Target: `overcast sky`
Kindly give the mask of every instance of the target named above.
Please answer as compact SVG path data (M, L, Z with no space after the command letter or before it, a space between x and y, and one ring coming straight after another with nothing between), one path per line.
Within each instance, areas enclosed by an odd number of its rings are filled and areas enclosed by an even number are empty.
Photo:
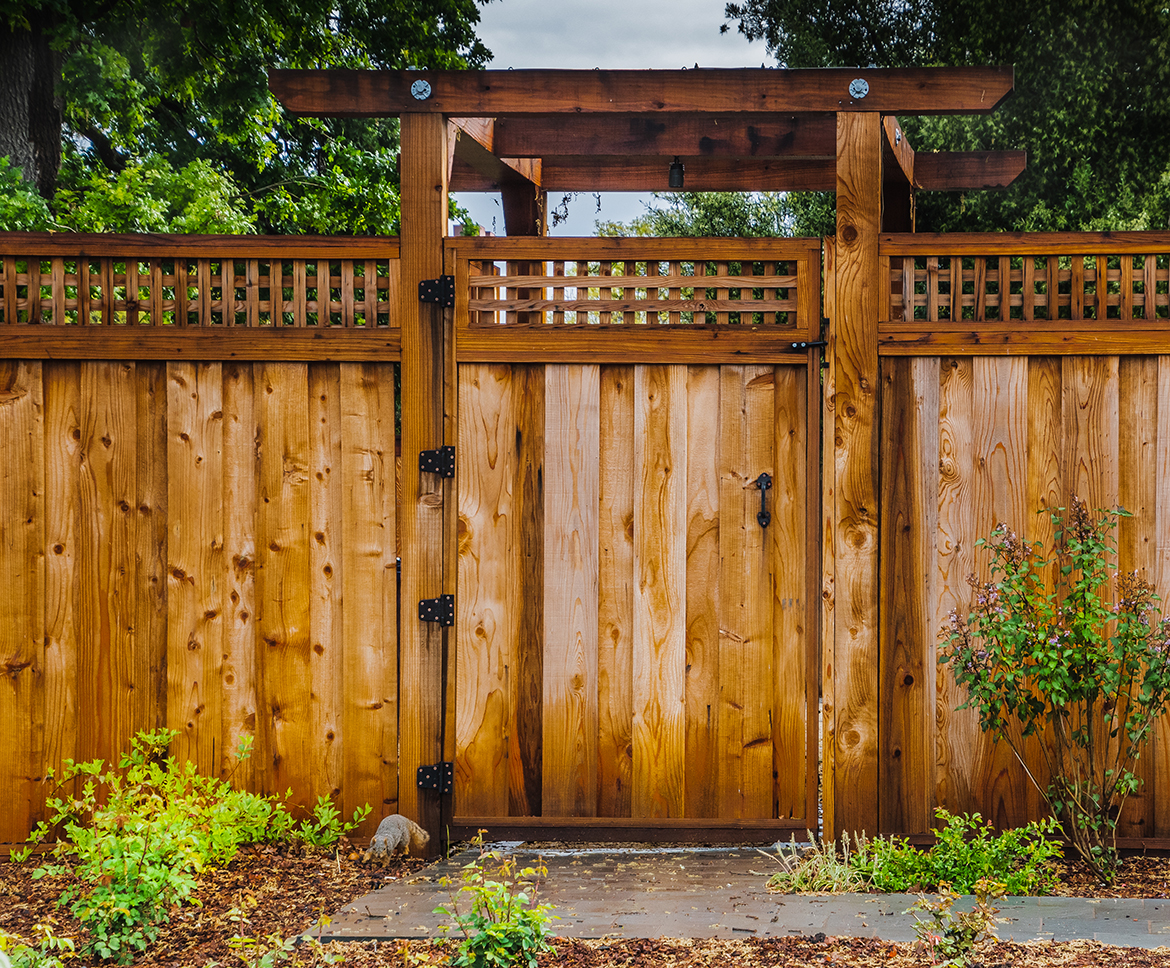
M479 35L494 56L489 68L642 69L676 69L684 67L755 67L771 62L761 42L749 43L733 29L720 35L725 0L494 0L482 7ZM651 196L609 192L602 196L602 212L598 216L594 197L581 194L570 207L570 220L549 231L558 235L592 235L596 219L627 221L645 210L642 201ZM503 215L496 195L461 193L456 196L490 232L495 218L497 234L503 234Z

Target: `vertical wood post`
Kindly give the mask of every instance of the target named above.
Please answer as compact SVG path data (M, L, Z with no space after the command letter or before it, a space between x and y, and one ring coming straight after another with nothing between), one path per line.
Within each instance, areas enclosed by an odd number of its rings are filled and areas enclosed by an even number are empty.
M877 326L881 285L878 249L882 195L882 131L878 113L843 113L837 115L837 173L836 292L832 367L835 380L834 421L834 498L833 521L835 578L834 631L825 665L826 706L832 710L832 774L823 781L833 786L833 816L825 816L827 833L878 831L879 511L878 464L879 373Z
M419 472L420 451L439 447L444 441L444 399L447 380L444 368L444 314L438 304L422 303L417 299L418 282L443 274L443 247L448 207L446 124L439 114L403 114L401 118L401 304L399 308L402 331L401 413L402 417L400 543L402 557L400 651L400 707L399 810L432 833L431 850L438 851L442 835L439 797L436 792L419 790L416 783L416 768L443 760L444 629L419 620L418 601L444 593L444 478Z
M501 186L501 194L506 234L510 236L545 236L547 232L547 194L531 182L525 181Z

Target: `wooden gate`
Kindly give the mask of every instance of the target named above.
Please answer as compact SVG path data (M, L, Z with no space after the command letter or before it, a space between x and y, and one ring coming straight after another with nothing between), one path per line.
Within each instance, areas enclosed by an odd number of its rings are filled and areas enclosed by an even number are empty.
M456 356L458 367L458 549L454 720L456 776L453 831L605 830L608 836L716 836L720 827L738 838L817 826L817 601L819 585L819 350L803 346L818 334L820 240L457 240L448 248L448 268L456 277Z

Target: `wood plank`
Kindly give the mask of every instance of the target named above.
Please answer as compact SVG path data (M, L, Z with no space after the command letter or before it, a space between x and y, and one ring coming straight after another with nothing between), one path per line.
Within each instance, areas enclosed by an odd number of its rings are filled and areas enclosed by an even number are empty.
M718 804L720 817L743 818L772 816L773 800L774 665L773 660L773 583L777 578L771 535L756 519L761 508L760 491L751 485L762 472L775 477L774 449L776 413L774 367L721 367L719 410L719 530L720 584L718 600L720 670ZM766 495L770 509L779 507L774 489ZM798 741L791 752L799 764L803 745Z
M167 504L169 519L167 609L167 725L179 733L174 748L177 759L195 762L203 775L219 775L222 767L221 707L224 643L222 458L223 436L223 382L220 364L175 363L167 366L168 469Z
M311 651L309 655L310 697L311 795L339 797L343 784L342 714L344 661L343 572L345 561L342 509L341 394L339 364L318 363L308 366L310 537L309 545L310 627Z
M600 374L599 475L599 609L598 704L599 738L598 816L606 817L630 817L632 808L633 776L632 736L633 724L634 470L634 368L630 366L603 366Z
M79 638L79 525L81 445L80 363L42 363L45 413L45 715L45 738L43 748L43 765L58 770L66 758L78 760L79 705L78 662L81 646ZM68 785L64 794L73 793L73 785ZM47 819L41 812L34 820Z
M167 674L168 478L167 374L165 365L160 363L141 363L136 366L136 408L137 434L136 459L136 522L138 580L135 627L136 637L131 715L134 731L155 729L166 725Z
M33 799L43 795L39 784L44 768L45 689L45 501L45 416L41 365L35 362L5 361L0 364L0 447L6 458L0 473L0 559L8 589L0 616L0 724L5 740L0 745L0 773L6 790L4 810L0 811L0 841L22 841L29 831L34 813L40 813Z
M222 366L223 451L224 619L220 733L221 763L232 758L233 782L248 790L271 789L266 780L270 758L265 742L267 737L258 722L260 677L258 669L257 604L255 584L256 558L256 524L259 470L253 366L242 363L227 363ZM254 744L252 756L236 765L233 753L245 735L253 737Z
M1013 321L1014 329L988 323L979 329L964 333L941 330L930 334L917 327L912 330L891 325L882 327L878 352L883 356L918 356L934 354L980 356L1019 356L1042 355L1077 356L1118 354L1129 355L1160 355L1166 349L1168 334L1167 329L1120 331L1106 324L1096 331L1083 330L1066 320L1060 320L1060 330L1032 331Z
M445 532L444 500L455 500L441 480L417 470L420 452L444 442L444 367L454 362L444 360L443 317L437 306L414 299L419 282L443 273L443 244L447 215L446 170L446 123L440 114L405 117L401 123L401 177L402 249L399 315L402 327L402 478L400 530L402 557L400 652L400 775L413 778L418 767L443 759L445 641L441 629L417 619L417 601L454 591L454 574L444 575L443 547L452 537ZM401 785L399 810L432 832L431 849L438 852L441 839L440 797L408 782Z
M998 524L1003 523L1019 534L1034 511L1026 505L1028 402L1028 361L1014 358L976 358L973 362L973 438L975 459L972 496L974 537L987 538ZM971 764L977 784L975 809L1001 829L1023 824L1028 782L1007 743L996 743L992 734L980 733ZM986 550L975 555L975 572L981 581L990 580L990 556ZM969 610L970 590L965 603Z
M1009 187L1027 168L1027 153L1023 151L927 152L917 151L914 157L914 174L916 186L923 190L947 191L979 189L1000 189Z
M513 366L512 370L516 420L515 437L515 480L512 490L513 521L518 528L516 549L520 559L513 607L519 606L519 627L511 679L514 720L509 739L509 815L535 815L542 811L544 654L544 546L545 542L544 481L545 372L542 366Z
M881 149L880 119L877 114L839 114L838 119L835 382L836 479L834 528L836 544L836 635L834 644L835 724L835 831L877 830L878 814L878 683L879 637L878 618L879 506L878 469L874 461L878 417L876 399L879 375L876 348L881 286L877 239L880 219Z
M1115 356L1097 357L1070 357L1063 360L1065 467L1065 504L1074 496L1086 502L1090 509L1113 508L1118 505L1119 489L1118 469L1119 457L1119 358Z
M1170 598L1170 356L1162 356L1158 358L1157 436L1155 492L1157 545L1154 577L1156 586L1163 599L1163 615L1167 612L1166 600ZM1153 789L1154 835L1161 837L1170 833L1170 797L1163 795L1170 787L1170 756L1166 755L1170 748L1170 716L1163 716L1154 727L1153 748L1157 754L1153 759Z
M714 366L688 366L687 386L686 637L686 763L685 816L713 818L721 815L721 757L724 751L720 742L723 701L720 694L720 657L722 649L720 631L721 471L720 430L722 413L720 403L721 369Z
M1144 254L1170 251L1170 232L1070 232L1038 233L999 231L980 233L883 233L880 238L881 254L890 256L950 253L964 255L1083 255L1100 252L1115 254Z
M134 363L121 362L84 363L81 370L81 435L79 577L79 709L88 710L80 723L78 750L81 759L115 759L128 745L131 727L130 714L131 662L133 655L136 588L135 483L136 415Z
M190 259L237 257L263 257L277 253L282 258L367 258L397 259L399 252L399 238L392 236L237 235L129 233L0 232L0 252L16 254L28 253L46 256L102 258L115 257L122 259L136 257L141 261L184 257Z
M480 829L487 829L491 838L542 841L550 840L628 843L713 844L775 843L792 835L804 836L803 820L705 820L693 818L662 818L650 820L639 818L581 818L535 817L498 818L458 816L452 819L451 838L469 839Z
M599 545L599 421L600 373L597 365L545 367L544 476L545 517L544 576L543 812L550 816L591 816L596 814L598 709L597 700Z
M634 516L633 757L632 817L680 817L685 803L685 710L686 430L686 369L679 366L640 366L635 369L634 450Z
M1133 573L1151 582L1156 578L1157 513L1158 360L1152 357L1123 357L1118 362L1118 455L1119 461L1118 504L1133 514L1132 518L1121 518L1117 532L1119 573ZM1139 837L1152 833L1154 826L1154 763L1157 754L1155 744L1147 741L1135 768L1142 785L1129 796L1119 818L1118 831L1126 836ZM1154 286L1149 285L1146 290L1152 309Z
M420 111L466 118L517 115L739 112L746 105L758 113L867 112L894 114L985 113L992 111L1013 89L1012 67L883 68L852 68L805 70L752 69L675 71L593 70L436 71L270 70L269 87L287 110L300 115L342 117L383 117ZM863 99L852 100L848 90L855 77L868 81L870 93ZM431 85L431 94L421 102L409 91L413 82L421 77Z
M515 520L512 495L516 476L516 417L511 366L465 366L460 367L459 508L460 523L459 592L456 623L457 665L456 754L456 805L460 812L507 817L509 801L509 742L514 708L510 680L518 644L518 524Z
M254 370L255 411L259 464L255 586L261 658L259 668L264 747L269 754L271 789L282 792L292 789L294 803L312 803L310 765L312 760L310 651L310 468L307 366L297 363L259 364Z
M835 839L838 834L836 800L837 781L836 774L835 592L836 580L836 420L836 241L834 236L824 239L824 315L828 322L825 329L825 366L822 371L821 404L822 409L820 467L821 580L819 592L820 626L818 673L820 680L818 717L821 790L822 834L828 839Z

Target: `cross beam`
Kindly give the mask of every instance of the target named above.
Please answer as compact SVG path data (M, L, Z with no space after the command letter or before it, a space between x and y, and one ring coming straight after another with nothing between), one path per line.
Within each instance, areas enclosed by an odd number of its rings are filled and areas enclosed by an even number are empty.
M793 114L855 112L914 115L919 114L987 113L995 109L1012 91L1015 71L1011 66L889 69L702 69L675 71L608 70L418 71L276 70L269 74L270 89L290 112L301 115L343 117L385 117L411 113L490 117L544 114L647 114L744 113Z

